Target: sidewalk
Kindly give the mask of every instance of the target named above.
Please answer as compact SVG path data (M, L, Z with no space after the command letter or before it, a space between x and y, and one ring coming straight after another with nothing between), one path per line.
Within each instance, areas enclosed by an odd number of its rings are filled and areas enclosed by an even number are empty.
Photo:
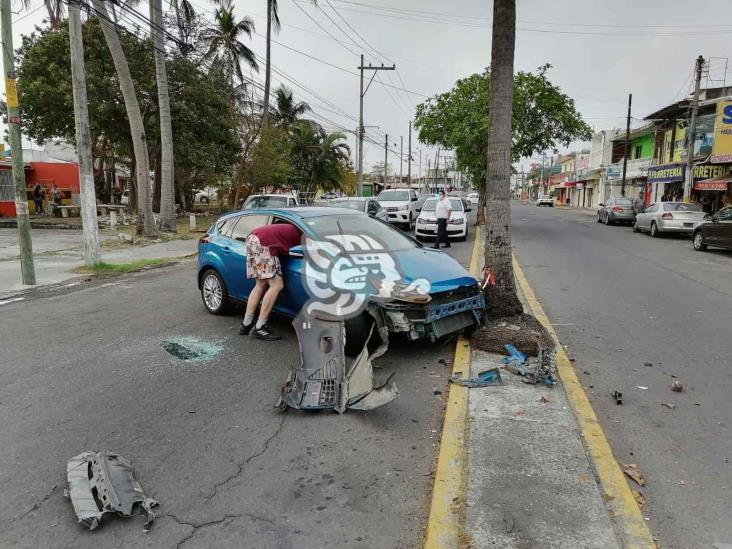
M23 291L41 286L59 283L82 276L73 270L83 265L83 251L81 243L81 231L64 230L60 231L43 231L42 236L33 240L37 286L28 286L21 284L21 271L18 246L17 229L0 229L0 300ZM103 262L116 264L129 262L141 259L170 258L179 258L195 254L197 249L197 239L185 239L163 242L139 247L131 245L127 248L107 250L103 249L101 254ZM104 239L116 237L101 237Z

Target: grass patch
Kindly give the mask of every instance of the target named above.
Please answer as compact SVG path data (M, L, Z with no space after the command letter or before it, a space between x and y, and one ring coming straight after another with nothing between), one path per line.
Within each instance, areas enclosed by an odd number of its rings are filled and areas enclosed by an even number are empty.
M155 267L162 267L177 263L177 260L172 258L153 258L151 259L141 259L127 263L113 264L101 262L93 267L88 267L84 266L75 268L74 272L83 274L106 275L116 275L129 273Z

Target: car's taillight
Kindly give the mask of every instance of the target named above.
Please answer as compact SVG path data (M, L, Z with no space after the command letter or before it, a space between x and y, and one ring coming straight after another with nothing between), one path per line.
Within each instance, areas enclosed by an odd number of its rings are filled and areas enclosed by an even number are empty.
M200 238L198 242L200 243L198 244L202 244L211 242L211 238L209 234L206 234Z
M672 214L670 213L665 213L660 217L664 220L669 220L674 219Z
M612 211L616 213L619 213L623 211L623 208L617 206L612 208Z

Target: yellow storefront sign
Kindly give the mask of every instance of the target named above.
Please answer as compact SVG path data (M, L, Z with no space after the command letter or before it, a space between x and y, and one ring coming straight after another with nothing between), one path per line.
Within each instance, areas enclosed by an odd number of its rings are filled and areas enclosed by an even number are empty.
M717 109L714 130L714 141L712 149L711 163L725 163L732 162L732 101L720 101L717 105Z

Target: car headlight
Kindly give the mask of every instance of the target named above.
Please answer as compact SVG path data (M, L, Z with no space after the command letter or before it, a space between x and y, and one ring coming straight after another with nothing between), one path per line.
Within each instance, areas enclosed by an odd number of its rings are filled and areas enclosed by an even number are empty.
M416 221L418 225L419 223L420 225L425 223L425 220L423 219L424 218L418 217Z
M405 211L409 209L409 205L401 205L403 206L399 206L398 209L400 211Z
M449 224L456 225L462 224L464 221L464 219L462 218L454 218L449 220Z

